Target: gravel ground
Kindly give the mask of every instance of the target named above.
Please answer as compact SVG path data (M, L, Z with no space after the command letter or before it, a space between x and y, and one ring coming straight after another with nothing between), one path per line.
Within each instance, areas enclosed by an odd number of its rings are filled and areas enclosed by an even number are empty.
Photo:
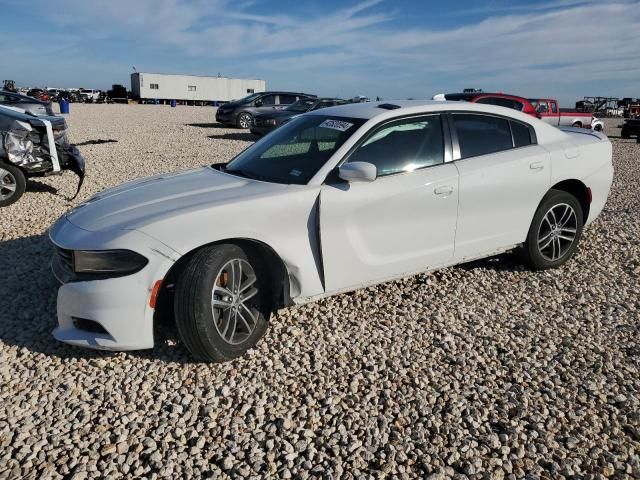
M273 319L266 338L243 358L219 365L194 364L185 349L168 336L152 351L124 353L95 352L66 346L54 340L56 284L48 270L50 251L45 231L59 215L101 189L137 177L226 160L250 144L252 135L214 125L212 108L73 104L69 121L72 137L88 161L88 177L79 198L69 203L64 197L73 194L77 179L71 174L31 182L21 202L0 211L0 478L266 478L561 478L640 478L640 144L619 138L618 120L606 122L613 143L616 174L610 199L601 217L587 231L576 258L559 270L535 273L523 269L508 255L398 281L283 311ZM116 140L110 143L90 144L94 140Z

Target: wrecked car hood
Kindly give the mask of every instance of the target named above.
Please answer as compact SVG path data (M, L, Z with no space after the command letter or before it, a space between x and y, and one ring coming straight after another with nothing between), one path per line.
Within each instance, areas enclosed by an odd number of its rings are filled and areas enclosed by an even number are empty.
M196 210L211 209L220 206L252 199L286 189L287 185L256 181L238 177L224 173L210 167L204 167L197 169L165 174L133 181L101 192L65 215L67 219L80 228L91 231L109 230L115 228L144 230L145 225L173 216L180 212L187 213Z
M9 128L14 121L22 121L27 122L33 126L44 126L45 124L43 120L49 121L54 128L66 129L66 123L64 118L59 116L42 115L36 116L28 113L23 109L8 106L4 105L0 105L0 131L4 131Z

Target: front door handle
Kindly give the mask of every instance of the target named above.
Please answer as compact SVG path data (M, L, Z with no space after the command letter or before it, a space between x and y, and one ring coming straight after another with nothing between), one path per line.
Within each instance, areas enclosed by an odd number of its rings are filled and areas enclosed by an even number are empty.
M434 194L442 196L450 195L453 191L454 187L450 185L444 185L446 186L441 186L434 189Z
M544 169L544 165L543 162L534 162L530 164L530 169L533 170L542 170Z

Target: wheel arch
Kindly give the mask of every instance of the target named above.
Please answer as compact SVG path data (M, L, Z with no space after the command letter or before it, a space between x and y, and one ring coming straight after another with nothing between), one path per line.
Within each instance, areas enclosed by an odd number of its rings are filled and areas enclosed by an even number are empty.
M204 248L217 245L228 244L236 245L244 250L248 256L261 262L263 266L270 276L270 280L273 287L272 294L274 309L293 305L290 295L290 280L287 267L282 259L271 246L261 241L248 238L230 238L215 241L196 247L179 258L169 269L163 278L162 287L158 293L154 315L154 322L169 323L174 323L173 298L178 277L195 253Z
M554 184L549 191L554 190L558 190L566 192L574 196L580 204L583 211L583 225L586 223L589 216L591 200L591 194L589 189L582 181L575 179L567 179Z

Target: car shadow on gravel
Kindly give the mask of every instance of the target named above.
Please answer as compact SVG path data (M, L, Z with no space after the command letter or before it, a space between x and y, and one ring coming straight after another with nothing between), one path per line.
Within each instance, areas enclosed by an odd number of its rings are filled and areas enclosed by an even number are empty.
M26 185L26 191L31 192L41 192L46 193L57 194L58 193L58 189L52 186L45 183L41 183L41 182L30 179L28 179Z
M216 135L209 135L208 138L213 139L238 140L243 141L248 141L255 142L259 137L251 133L245 132L231 132L233 133L228 133Z
M184 125L189 126L201 128L230 128L220 123L216 122L217 123L189 123Z
M516 252L509 252L506 253L458 265L454 268L459 268L466 271L471 271L479 269L492 270L502 272L506 271L510 272L521 271L526 271L527 267L522 264Z
M0 311L0 343L33 352L65 359L96 359L107 358L122 354L118 352L100 351L67 345L54 339L52 332L57 325L56 303L59 284L50 271L52 247L47 234L4 241L0 241L0 264L2 268L2 276L0 280L0 296L2 307ZM132 356L153 360L158 360L167 362L192 363L187 350L177 339L177 331L170 326L161 326L156 333L156 345L154 349L129 352Z

